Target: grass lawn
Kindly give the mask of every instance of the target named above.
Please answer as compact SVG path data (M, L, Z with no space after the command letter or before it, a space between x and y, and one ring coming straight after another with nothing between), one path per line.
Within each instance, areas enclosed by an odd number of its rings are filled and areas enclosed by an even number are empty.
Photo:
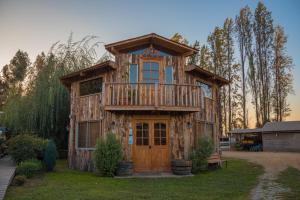
M34 200L38 199L45 200L53 200L57 199L62 200L68 199L72 200L83 199L137 199L165 199L163 200L172 199L184 200L197 199L247 199L250 191L256 185L258 176L263 173L263 169L259 166L240 160L228 160L228 168L220 169L199 174L193 177L179 178L137 179L120 179L97 177L92 173L86 172L82 172L71 170L66 167L66 161L59 161L56 167L56 171L28 180L24 186L17 187L11 186L8 190L5 200Z
M282 194L282 195L284 198L285 199L299 199L300 197L300 171L294 168L290 168L292 167L288 168L280 174L278 179L277 182L281 184L285 187L287 187L291 189L291 191L287 193Z

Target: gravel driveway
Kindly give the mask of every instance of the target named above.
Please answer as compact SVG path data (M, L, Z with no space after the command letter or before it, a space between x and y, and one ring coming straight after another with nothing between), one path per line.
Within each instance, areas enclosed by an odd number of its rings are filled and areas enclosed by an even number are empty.
M254 200L267 199L265 200L281 199L280 194L287 192L289 192L289 188L286 188L276 182L277 177L280 172L283 171L290 166L300 170L300 153L278 152L245 152L227 151L222 152L224 157L236 158L240 159L244 159L250 162L261 165L265 168L265 173L260 177L258 185L251 191L251 199Z

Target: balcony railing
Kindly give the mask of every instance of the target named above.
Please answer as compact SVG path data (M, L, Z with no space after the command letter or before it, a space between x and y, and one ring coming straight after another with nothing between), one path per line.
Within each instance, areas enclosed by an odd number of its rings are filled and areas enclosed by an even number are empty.
M201 97L201 88L195 85L181 84L182 85L177 84L143 83L105 83L104 88L104 104L106 110L155 110L178 111L192 111L196 112L200 110L203 105L204 101Z

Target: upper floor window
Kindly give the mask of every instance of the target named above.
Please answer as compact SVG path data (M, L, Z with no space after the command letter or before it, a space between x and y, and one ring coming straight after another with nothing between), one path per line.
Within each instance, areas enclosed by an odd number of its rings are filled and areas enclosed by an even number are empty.
M172 84L173 82L173 67L171 66L166 66L165 69L165 84Z
M144 62L143 64L143 68L142 70L143 76L142 76L144 84L145 83L155 83L159 82L159 66L158 62Z
M203 96L208 98L212 99L212 90L211 86L202 82L198 81L197 80L197 85L201 87L202 92Z
M129 75L129 83L137 83L138 81L138 65L136 64L130 64Z
M80 96L82 96L92 94L98 93L102 92L102 78L95 78L97 79L87 80L89 81L84 81L80 83Z

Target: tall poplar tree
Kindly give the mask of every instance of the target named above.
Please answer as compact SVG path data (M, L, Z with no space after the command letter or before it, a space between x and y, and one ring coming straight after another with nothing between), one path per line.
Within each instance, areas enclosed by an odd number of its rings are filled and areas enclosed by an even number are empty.
M235 27L238 44L240 59L241 69L241 73L242 97L241 95L242 101L242 118L243 118L242 122L243 126L242 126L244 129L248 127L247 120L248 119L246 107L247 103L247 95L246 91L247 85L246 61L247 55L247 49L246 51L247 42L249 42L249 32L251 38L251 13L250 8L247 6L240 10L240 12L238 16L236 16L235 23Z
M292 79L293 79L291 71L292 65L292 59L286 53L285 47L287 42L287 38L284 32L284 28L280 26L276 26L274 34L274 43L273 47L274 53L273 68L272 66L274 81L274 86L272 96L272 104L274 116L274 121L283 121L285 117L289 116L290 110L289 105L287 102L287 95L293 92L292 83Z
M272 53L273 33L274 33L273 26L273 20L271 14L262 2L259 2L255 11L254 20L254 25L253 27L256 44L256 61L258 65L258 71L259 93L259 97L261 105L260 110L261 108L262 125L269 121L270 121L271 106L270 102L271 98L270 99L271 93L271 78L270 74L272 57Z

